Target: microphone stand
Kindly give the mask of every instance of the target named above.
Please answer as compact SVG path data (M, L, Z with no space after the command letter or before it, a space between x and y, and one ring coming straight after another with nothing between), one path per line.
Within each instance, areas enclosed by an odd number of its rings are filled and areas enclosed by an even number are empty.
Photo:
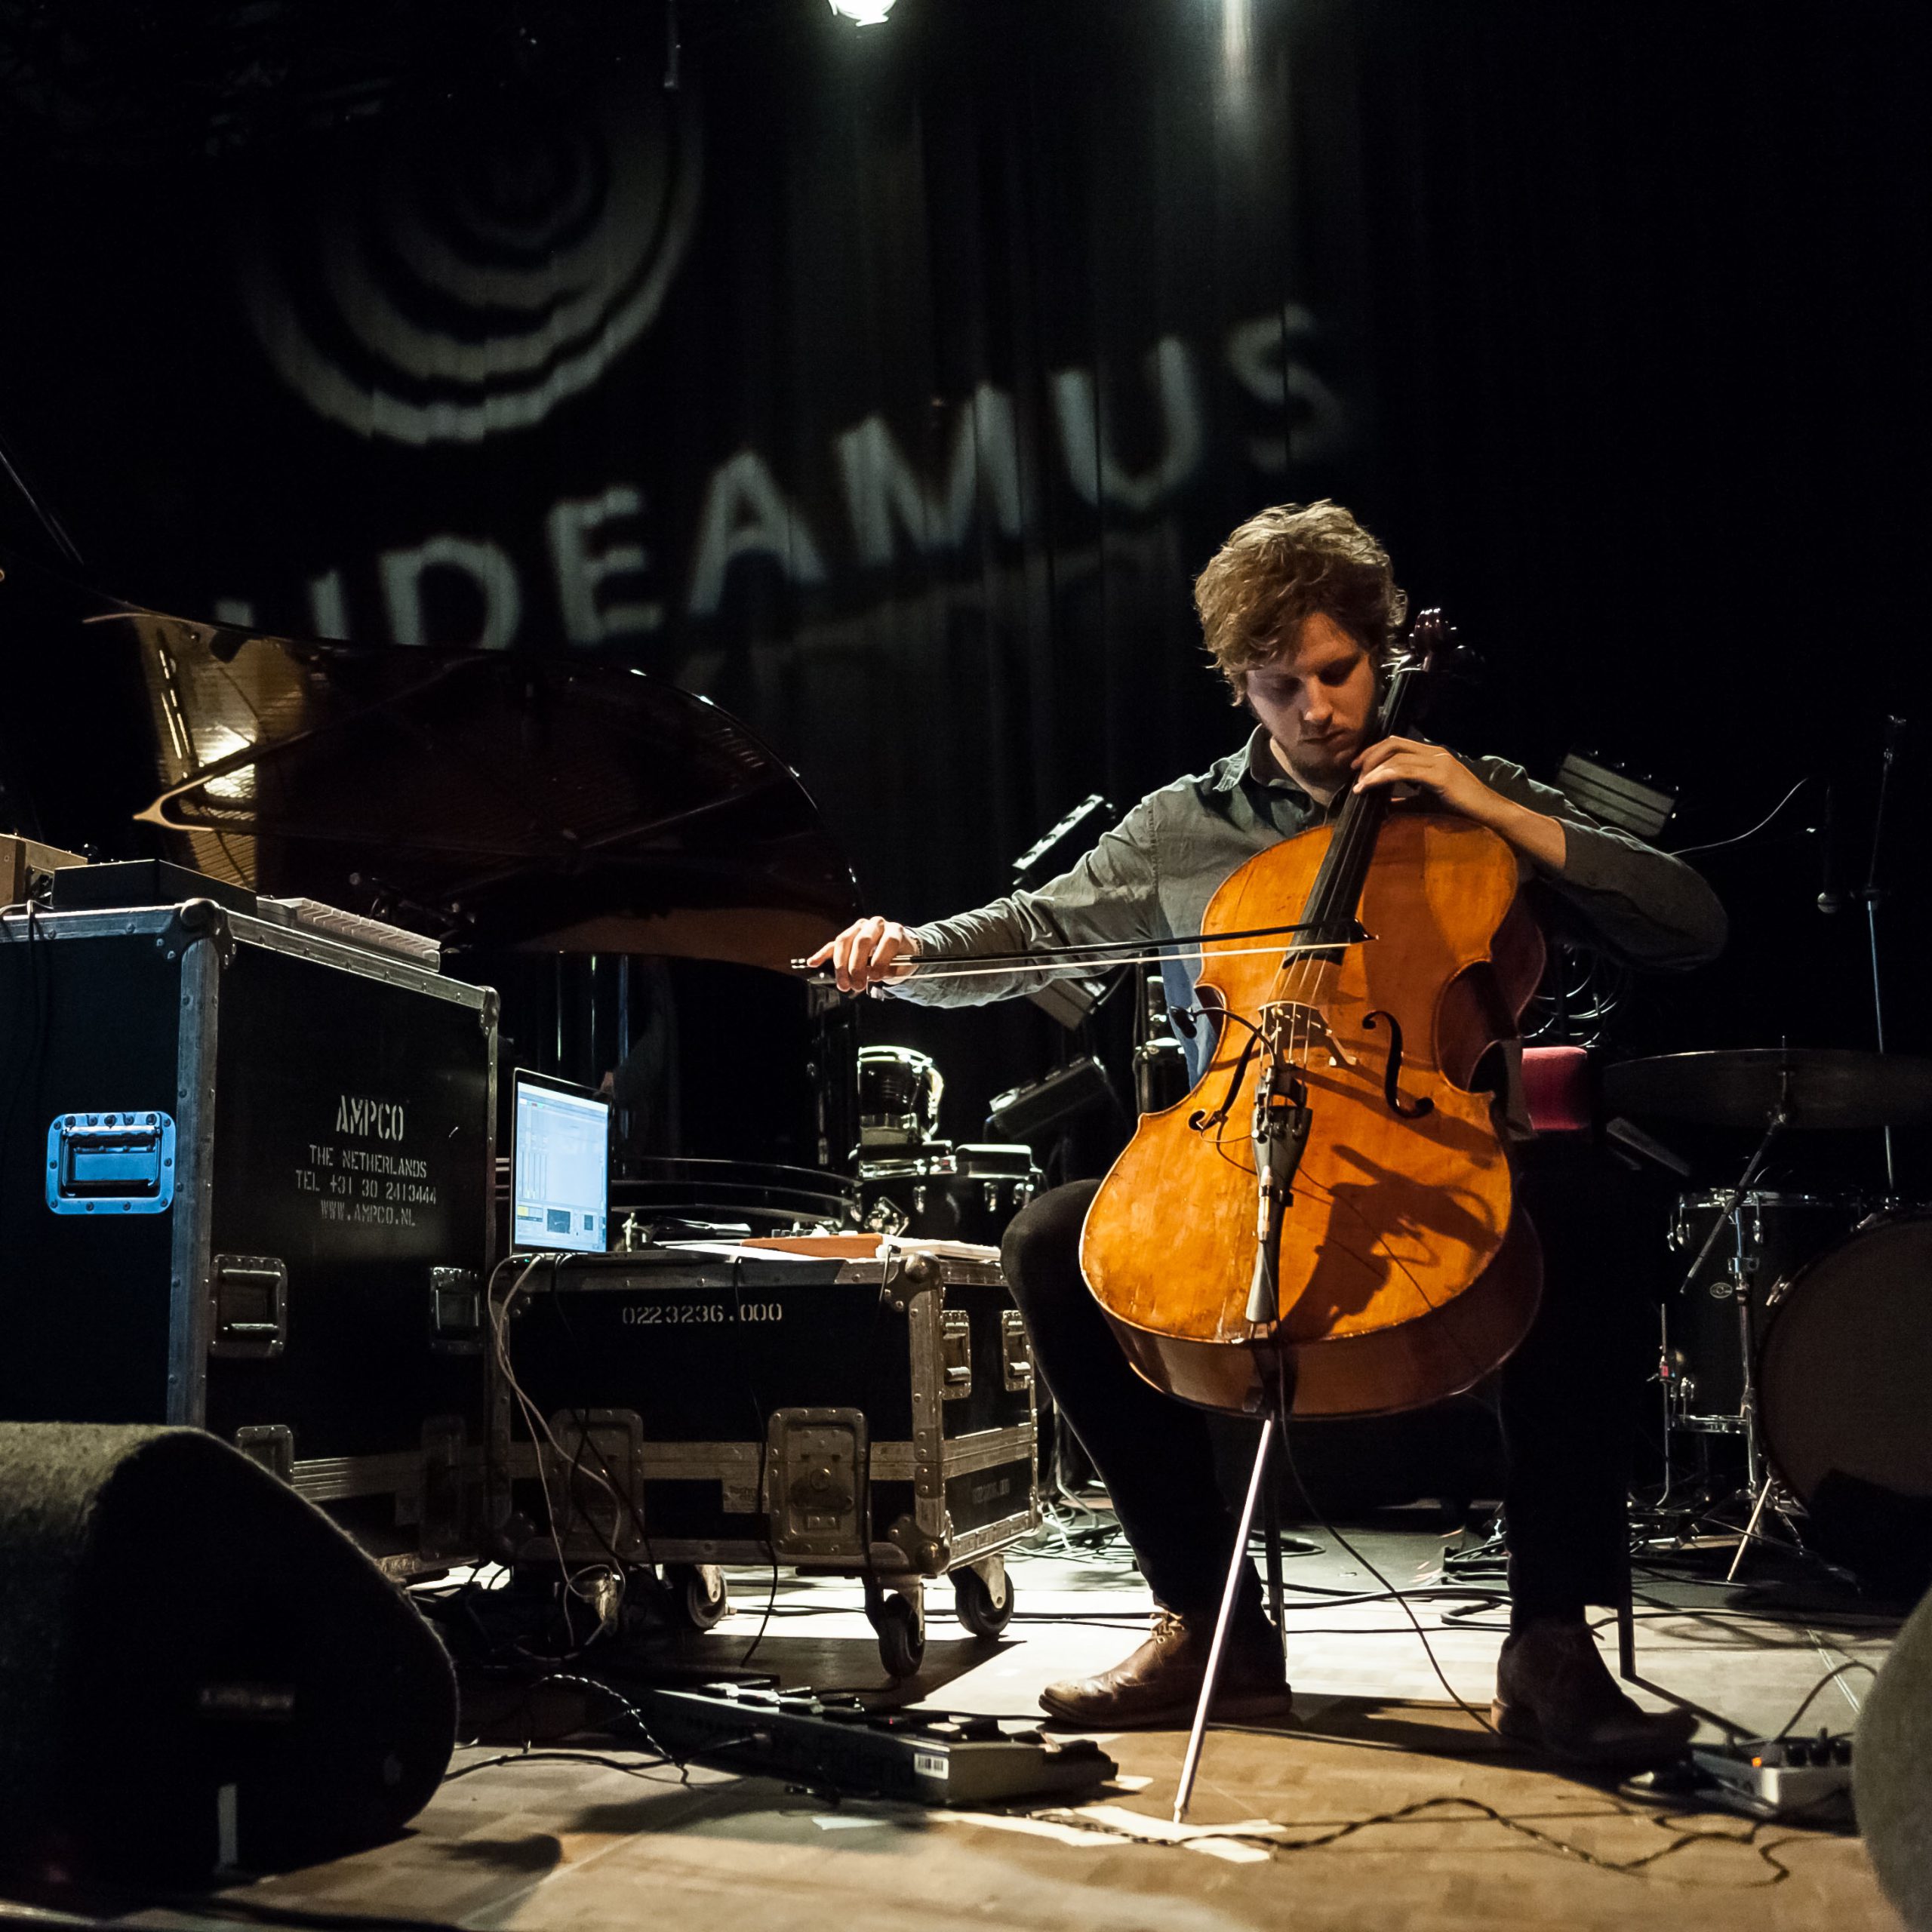
M1896 760L1907 724L1904 718L1893 714L1887 717L1879 789L1875 811L1872 844L1866 881L1860 895L1866 910L1877 1050L1882 1057L1887 1048L1877 912L1882 895L1878 881L1886 813ZM1882 1128L1887 1203L1897 1198L1893 1128L1888 1121Z

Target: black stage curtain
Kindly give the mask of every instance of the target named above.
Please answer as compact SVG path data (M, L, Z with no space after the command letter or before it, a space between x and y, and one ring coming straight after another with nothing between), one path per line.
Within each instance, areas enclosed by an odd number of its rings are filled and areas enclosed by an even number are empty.
M200 6L158 14L0 4L0 168L9 186L0 321L0 431L108 588L176 611L364 639L617 651L743 714L801 771L880 909L919 919L990 897L1038 831L1089 792L1126 804L1241 735L1199 657L1188 584L1222 533L1264 502L1334 494L1385 535L1418 602L1447 605L1491 674L1444 729L1548 774L1567 748L1589 746L1681 789L1680 843L1743 832L1807 774L1832 775L1841 867L1857 883L1884 711L1915 708L1927 417L1924 79L1910 10L1350 0L902 0L884 26L857 29L817 0L354 8ZM1737 918L1726 966L1635 1003L1629 1044L1866 1041L1870 1010L1857 918L1820 918L1821 781L1758 839L1709 856ZM867 1024L966 1057L961 1103L1038 1069L1051 1029L1026 1014ZM8 675L86 755L86 719L27 636L7 637ZM1927 1043L1902 988L1924 915L1899 894L1895 1044ZM1924 817L1909 752L1894 825L1902 888Z

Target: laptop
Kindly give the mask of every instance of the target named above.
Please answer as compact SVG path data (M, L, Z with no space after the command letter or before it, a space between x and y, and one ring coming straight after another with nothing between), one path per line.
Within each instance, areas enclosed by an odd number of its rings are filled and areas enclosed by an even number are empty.
M512 1114L510 1251L525 1253L556 1251L600 1253L607 1251L611 1103L584 1087L522 1069L514 1072Z

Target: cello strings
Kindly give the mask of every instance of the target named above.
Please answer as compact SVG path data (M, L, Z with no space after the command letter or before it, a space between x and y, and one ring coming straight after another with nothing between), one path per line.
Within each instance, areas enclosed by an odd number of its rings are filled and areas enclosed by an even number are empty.
M1389 801L1386 790L1379 788L1368 793L1351 792L1340 814L1337 833L1318 878L1313 898L1318 901L1315 918L1324 922L1331 915L1336 879L1355 869L1364 843L1374 844ZM1379 739L1393 735L1402 722L1411 682L1420 666L1405 663L1391 672L1389 687L1375 726Z
M1383 817L1386 800L1372 794L1353 794L1347 806L1304 911L1304 922L1321 929L1337 917L1340 880L1352 872L1364 844L1377 838ZM1305 1078L1316 1042L1317 996L1327 962L1315 955L1334 949L1310 946L1293 949L1274 979L1274 998L1288 1008L1287 1060ZM1305 1186L1315 1200L1352 1218L1371 1238L1369 1254L1404 1279L1417 1297L1432 1313L1444 1308L1358 1205L1299 1170L1295 1185ZM1227 1122L1238 1110L1232 1107L1216 1132L1216 1152L1239 1171L1259 1179L1257 1168L1229 1149ZM1483 1371L1460 1337L1450 1332L1450 1344L1474 1376ZM1351 921L1359 915L1358 903L1346 909Z

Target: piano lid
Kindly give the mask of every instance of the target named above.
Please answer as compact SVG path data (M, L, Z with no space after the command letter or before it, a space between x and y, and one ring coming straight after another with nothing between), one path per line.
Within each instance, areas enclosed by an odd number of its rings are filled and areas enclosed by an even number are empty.
M165 789L138 817L170 834L200 869L269 893L306 896L421 929L451 945L636 952L720 959L781 968L856 917L860 902L853 874L796 774L742 723L713 703L630 667L597 658L365 646L272 637L100 600L85 624L128 638L139 657Z

